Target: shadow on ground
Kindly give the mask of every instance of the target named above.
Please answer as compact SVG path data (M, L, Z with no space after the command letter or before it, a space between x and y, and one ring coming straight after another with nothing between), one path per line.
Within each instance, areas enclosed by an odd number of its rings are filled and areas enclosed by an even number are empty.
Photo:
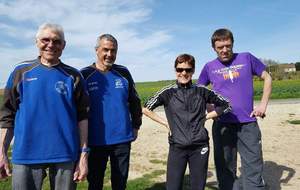
M291 186L288 182L292 179L295 174L296 173L294 169L283 165L279 165L276 163L272 161L265 161L264 164L264 168L263 175L266 185L266 190L281 190L282 188L282 186ZM241 181L239 181L239 184L241 184ZM241 168L238 169L241 171Z
M296 172L293 168L290 168L286 166L280 165L272 161L265 161L264 164L264 168L263 175L266 185L266 190L281 190L282 186L288 187L286 186L291 186L288 182L292 179ZM240 188L242 188L242 182L240 179L239 182ZM241 173L241 168L239 168L239 169Z
M264 164L264 178L266 183L269 190L281 190L282 186L282 185L287 186L289 186L288 182L292 179L295 174L296 173L294 169L283 165L279 165L276 163L272 161L265 161Z
M266 190L281 190L283 185L284 186L291 186L288 182L294 177L295 173L296 173L294 169L286 166L280 165L272 161L265 161L264 164L264 178L267 185ZM165 190L166 184L165 182L161 182L157 183L147 183L151 185L146 188L143 189L145 190ZM218 190L216 181L211 181L206 184L206 190ZM185 175L184 177L183 186L183 190L189 190L190 186L189 175ZM156 177L164 173L164 171L160 171L155 174L155 175L151 174L147 177L145 176L148 180L152 178L153 179L156 175ZM213 176L214 175L212 171L208 171L207 179Z

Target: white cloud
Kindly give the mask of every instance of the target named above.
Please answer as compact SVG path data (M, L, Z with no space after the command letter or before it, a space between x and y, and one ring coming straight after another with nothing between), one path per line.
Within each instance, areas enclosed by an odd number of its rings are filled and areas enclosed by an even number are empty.
M27 39L33 39L33 37L36 31L35 31L31 29L20 27L9 24L4 23L0 23L0 28L1 32L5 34L8 38L9 37L17 39L22 39L20 40Z
M118 55L118 59L120 63L131 68L135 79L140 81L147 80L151 80L150 76L146 77L142 72L147 70L149 65L156 63L162 58L161 61L167 61L170 54L167 49L162 46L172 39L172 37L167 30L158 30L155 28L147 27L147 33L144 28L151 17L151 8L148 7L154 0L88 0L90 1L79 0L75 1L71 0L53 0L49 1L43 0L38 1L32 0L9 0L0 2L0 20L2 20L0 27L1 30L0 35L1 40L0 49L0 56L4 64L1 63L1 86L7 78L15 63L23 60L35 58L37 54L33 40L37 29L39 25L45 22L53 22L61 24L64 27L67 45L66 49L62 57L64 63L80 68L89 65L94 58L94 47L97 36L104 33L111 33L118 39L120 48ZM22 42L33 47L23 47L20 49L18 42ZM139 63L139 72L136 72L136 67L132 67L135 63ZM156 51L159 47L163 51Z
M156 31L143 38L139 37L138 34L132 33L131 31L131 35L122 33L120 35L123 41L124 41L123 46L122 44L119 46L123 47L124 52L127 53L136 53L138 54L148 52L146 51L151 50L157 48L163 43L165 43L171 40L172 37L166 32L164 31ZM131 42L129 43L125 43L126 42Z
M229 13L233 13L232 9L243 7L244 12L237 14L230 14L226 17L210 14L210 7L214 7L216 12L223 12L222 7L215 6L216 3L202 3L198 1L191 1L192 8L187 11L182 11L181 3L175 1L169 2L154 0L38 0L0 0L0 54L1 58L0 69L1 84L5 81L14 64L20 61L36 57L37 53L34 43L34 36L39 25L45 22L54 22L64 26L67 45L61 60L80 69L94 61L95 57L94 47L97 36L104 33L111 33L119 40L119 50L117 60L117 64L125 65L130 69L133 76L137 81L169 79L174 78L173 63L176 56L180 53L185 52L193 54L197 61L196 71L201 69L203 64L209 60L215 58L215 54L210 46L209 39L215 29L223 26L232 28L236 38L235 51L251 51L258 57L274 59L282 62L299 61L299 51L300 47L297 39L300 31L299 18L296 1L287 4L282 1L272 3L257 1L250 3L242 4L238 3L225 5ZM279 11L275 12L280 7Z
M14 67L23 61L28 60L34 59L37 55L36 51L34 46L30 46L23 48L19 49L15 47L11 48L5 47L0 47L0 55L1 59L0 70L0 88L4 87L5 84L8 78L10 72L12 72Z

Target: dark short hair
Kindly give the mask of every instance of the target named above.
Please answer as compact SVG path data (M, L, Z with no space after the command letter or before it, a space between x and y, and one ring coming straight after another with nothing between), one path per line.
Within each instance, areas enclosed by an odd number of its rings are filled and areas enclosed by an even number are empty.
M232 43L234 42L233 34L232 33L229 29L223 28L219 29L217 29L213 34L211 38L211 42L213 49L215 46L215 42L217 41L221 41L229 39L233 42Z
M118 50L118 43L116 39L113 35L109 34L104 34L100 35L97 39L95 49L97 49L100 45L100 41L103 39L105 39L109 41L113 42L113 43Z
M175 60L175 62L174 67L176 68L178 64L185 62L189 64L191 66L192 66L193 69L195 69L195 59L192 55L188 54L180 54Z

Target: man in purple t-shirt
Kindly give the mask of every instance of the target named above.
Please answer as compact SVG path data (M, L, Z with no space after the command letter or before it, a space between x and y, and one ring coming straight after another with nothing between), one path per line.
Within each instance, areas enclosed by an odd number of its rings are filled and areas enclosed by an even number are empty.
M211 39L212 47L217 54L218 58L207 63L204 67L198 79L198 84L205 85L211 84L214 91L215 91L230 101L232 108L232 112L222 115L219 119L214 121L213 126L214 156L218 182L220 190L224 190L239 189L239 186L242 186L244 190L259 190L264 189L265 185L262 177L263 165L261 138L261 133L255 117L264 117L271 92L271 85L272 81L271 77L265 70L265 65L258 59L249 53L233 53L233 35L231 31L227 29L219 29L214 32ZM263 96L260 103L257 107L253 108L253 79L254 74L264 80ZM236 174L237 164L237 151L240 153L242 170L241 183L238 183Z

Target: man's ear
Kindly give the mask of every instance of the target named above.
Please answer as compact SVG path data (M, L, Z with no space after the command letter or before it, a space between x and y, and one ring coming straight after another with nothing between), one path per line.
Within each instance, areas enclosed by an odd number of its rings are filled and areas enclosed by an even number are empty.
M35 44L38 45L38 40L39 39L35 38Z
M211 46L214 51L216 51L215 48L215 46L213 45Z
M64 49L66 45L66 41L64 40L63 42L64 46L63 44L63 49Z

